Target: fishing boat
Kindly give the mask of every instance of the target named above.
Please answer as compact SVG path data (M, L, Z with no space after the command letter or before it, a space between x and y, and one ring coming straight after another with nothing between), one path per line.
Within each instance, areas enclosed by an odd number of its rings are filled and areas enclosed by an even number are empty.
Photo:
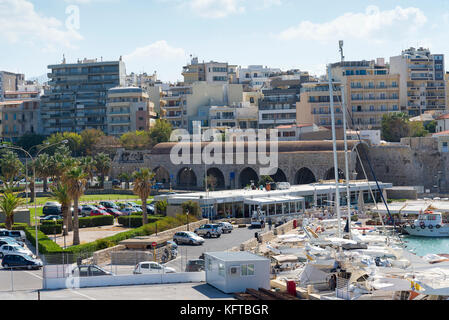
M427 237L449 237L449 224L443 223L442 215L440 212L428 211L423 212L425 213L420 214L416 220L412 223L403 227L403 230L407 233L412 236Z

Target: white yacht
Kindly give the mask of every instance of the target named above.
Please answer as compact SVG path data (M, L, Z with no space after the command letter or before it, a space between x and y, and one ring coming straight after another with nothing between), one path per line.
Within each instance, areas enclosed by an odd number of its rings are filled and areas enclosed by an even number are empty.
M442 215L440 212L427 211L419 215L417 220L415 220L412 224L404 226L404 230L410 235L414 236L429 237L449 237L449 225L444 223L443 224Z

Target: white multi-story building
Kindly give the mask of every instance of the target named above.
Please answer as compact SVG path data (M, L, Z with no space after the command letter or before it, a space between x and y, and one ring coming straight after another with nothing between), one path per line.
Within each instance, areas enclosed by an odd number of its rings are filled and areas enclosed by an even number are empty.
M243 84L247 84L251 88L257 90L264 88L269 88L270 84L270 77L274 74L279 73L282 71L277 68L271 68L265 67L261 65L251 65L246 68L239 68L239 83Z

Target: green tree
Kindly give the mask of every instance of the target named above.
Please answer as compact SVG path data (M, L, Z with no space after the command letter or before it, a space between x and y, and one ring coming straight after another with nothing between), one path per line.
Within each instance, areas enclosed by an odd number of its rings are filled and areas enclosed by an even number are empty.
M46 138L44 135L40 135L32 133L26 133L18 139L16 145L28 151L32 148L43 144L43 143ZM32 154L35 154L38 150L38 148L34 148Z
M83 169L88 175L89 182L92 182L94 177L94 174L97 169L96 168L96 163L92 157L91 156L87 156L80 159L79 160L80 167L84 168Z
M426 130L430 133L436 133L437 121L434 120L429 122L424 126L425 130Z
M151 189L153 185L154 179L155 174L151 170L147 168L143 168L133 173L134 182L134 186L133 190L134 194L138 195L142 202L143 218L143 225L149 224L148 223L147 204L147 200L151 193Z
M122 145L125 149L132 150L140 150L151 147L151 141L149 135L149 133L144 131L137 131L135 132L129 132L124 134L120 137L120 141Z
M47 138L44 142L44 144L49 145L60 143L65 140L68 140L68 146L70 153L74 156L80 156L82 138L79 134L71 132L65 132L61 133L56 133ZM46 151L50 154L56 154L61 147L62 146L58 145L50 148Z
M72 219L70 211L70 208L72 200L68 192L68 190L67 186L60 183L59 182L56 186L52 187L52 195L54 200L59 202L61 205L61 210L63 218L64 224L64 225L68 228L64 229L64 235L68 235L68 231L72 231Z
M155 125L149 129L149 137L153 146L160 143L168 142L170 141L170 137L173 130L172 125L167 121L163 119L157 119Z
M3 152L0 161L0 167L2 178L7 188L13 188L17 183L13 180L19 179L23 176L24 170L24 166L17 156L17 154L9 150Z
M84 155L91 155L95 154L95 149L96 144L106 135L101 130L95 129L89 129L82 131L80 134L81 137L80 150Z
M14 218L15 210L20 206L24 204L24 200L16 195L10 190L7 190L4 194L0 199L0 210L4 213L6 217L5 222L6 228L11 231L13 224L14 226Z
M423 123L418 121L413 121L415 122L409 122L410 130L410 136L413 137L425 137L429 132L424 127Z
M112 164L111 158L106 154L104 153L100 153L95 156L94 161L95 163L95 167L98 173L100 173L101 179L101 188L104 188L104 185L105 177L109 172L111 168Z
M183 214L190 213L188 214L195 217L199 217L200 213L200 208L197 202L195 202L190 200L181 204Z
M401 112L391 113L383 115L381 127L382 127L382 139L391 142L400 142L401 138L410 136L410 131L409 118L406 114Z
M68 193L71 199L73 199L74 205L73 230L73 245L80 245L79 228L79 218L77 209L79 205L79 201L80 197L84 194L87 181L87 173L85 173L81 167L74 167L65 173L63 177L63 182L67 187Z

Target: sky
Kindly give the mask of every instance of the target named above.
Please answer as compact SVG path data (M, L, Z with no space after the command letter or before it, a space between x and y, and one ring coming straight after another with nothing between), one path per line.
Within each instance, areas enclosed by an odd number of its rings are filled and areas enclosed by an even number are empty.
M188 63L191 55L197 56L200 61L219 61L242 66L261 65L285 70L295 68L317 75L324 74L326 64L339 61L338 40L343 40L346 60L370 60L380 57L389 58L400 54L403 49L423 46L435 53L449 54L449 0L416 1L372 0L327 0L315 1L293 0L0 0L0 70L25 73L27 78L41 76L48 72L47 65L61 63L64 54L69 63L85 58L101 58L105 61L117 60L123 55L127 73L136 72L158 73L158 78L164 81L182 80L182 66Z

